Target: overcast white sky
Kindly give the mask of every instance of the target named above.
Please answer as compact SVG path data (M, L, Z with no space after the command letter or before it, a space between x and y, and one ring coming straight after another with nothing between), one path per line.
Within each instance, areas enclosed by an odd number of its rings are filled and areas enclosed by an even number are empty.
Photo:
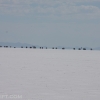
M87 46L92 47L96 47L100 46L100 0L0 0L0 42L14 42L28 43L36 45L44 46L71 46L69 47L80 46L82 47Z

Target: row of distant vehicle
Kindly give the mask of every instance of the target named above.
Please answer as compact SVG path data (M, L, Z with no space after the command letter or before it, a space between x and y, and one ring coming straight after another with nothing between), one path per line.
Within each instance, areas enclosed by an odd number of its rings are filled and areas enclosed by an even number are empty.
M25 47L21 46L21 48L32 48L36 49L36 46L32 46L28 47L28 46ZM0 46L0 47L9 48L10 47L11 48L13 47L9 46ZM47 49L47 47L40 47L40 49L45 49L43 48ZM52 47L52 49L59 49L56 47ZM64 47L61 49L66 49ZM13 48L17 48L15 47L14 47Z
M86 48L81 48L83 47L79 48L77 49L79 50L86 50ZM91 47L90 50L93 50ZM72 49L75 50L75 48Z
M25 47L21 46L21 48L31 48L29 49L33 48L36 49L36 46L32 46L28 47L28 46ZM8 47L12 48L12 47L13 46L0 46L1 47L8 48ZM77 49L79 50L86 50L86 48L81 48L83 47L79 48ZM40 47L40 49L45 49L43 48L47 49L47 47ZM59 49L56 47L52 47L52 49ZM63 47L62 49L64 50L66 48ZM73 50L76 50L76 48L73 48ZM91 47L90 50L93 50ZM17 47L13 47L14 48L15 48Z

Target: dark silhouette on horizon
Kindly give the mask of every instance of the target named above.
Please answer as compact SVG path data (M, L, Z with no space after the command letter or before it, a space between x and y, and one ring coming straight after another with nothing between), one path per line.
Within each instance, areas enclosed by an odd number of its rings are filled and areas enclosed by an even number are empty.
M90 50L93 50L91 47Z
M78 50L81 50L81 48L78 48Z
M72 49L75 50L75 48Z
M34 49L36 49L36 46L33 46Z
M83 50L86 50L86 48L83 48Z
M66 48L63 47L62 49L64 50Z

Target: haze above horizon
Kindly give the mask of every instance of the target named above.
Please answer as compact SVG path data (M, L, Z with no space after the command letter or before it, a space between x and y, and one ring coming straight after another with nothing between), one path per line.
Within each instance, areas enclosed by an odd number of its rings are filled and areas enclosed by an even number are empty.
M53 46L59 46L57 45L69 47L67 46L73 47L77 46L84 47L99 47L100 39L100 32L99 34L100 28L100 0L52 0L0 0L0 42L9 42L14 43L18 42L25 43L40 45Z

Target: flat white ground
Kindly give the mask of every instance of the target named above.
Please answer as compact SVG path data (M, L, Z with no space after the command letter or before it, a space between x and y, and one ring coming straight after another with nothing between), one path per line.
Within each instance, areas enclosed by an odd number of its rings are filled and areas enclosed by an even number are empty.
M52 50L48 49L46 50L35 49L7 48L0 48L0 96L5 95L22 95L22 98L13 99L9 98L0 98L0 100L51 100L100 100L100 51L81 51L75 50L77 51L71 50Z

